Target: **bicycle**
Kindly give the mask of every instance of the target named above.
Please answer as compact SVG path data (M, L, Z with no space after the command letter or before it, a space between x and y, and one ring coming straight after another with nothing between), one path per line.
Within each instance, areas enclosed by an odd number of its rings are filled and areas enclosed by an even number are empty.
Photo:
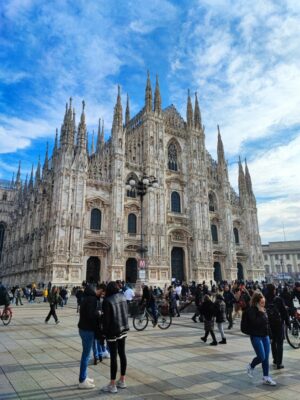
M133 317L133 324L134 328L138 331L140 331L144 330L147 326L149 322L149 319L153 324L155 327L155 323L154 318L151 313L147 310L146 306L141 312ZM172 322L172 318L170 314L163 315L160 311L158 311L157 316L157 324L159 328L164 330L169 328Z
M12 311L10 307L11 306L4 306L3 311L0 310L0 318L5 326L6 326L11 322L12 316Z
M290 317L290 330L288 326L285 327L285 332L286 338L290 346L295 349L299 349L300 347L300 309L297 309L292 317Z

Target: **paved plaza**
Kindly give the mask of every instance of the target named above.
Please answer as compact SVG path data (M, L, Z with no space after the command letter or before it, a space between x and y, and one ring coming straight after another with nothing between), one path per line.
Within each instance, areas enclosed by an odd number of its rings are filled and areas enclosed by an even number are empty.
M184 399L188 400L205 398L210 399L219 398L223 400L254 399L296 399L300 397L300 350L294 350L285 343L284 352L284 370L276 371L271 365L271 374L278 383L278 387L266 387L261 384L261 367L258 368L252 382L245 372L245 367L253 356L248 338L238 331L238 324L227 336L228 344L214 347L201 343L200 337L203 333L203 324L191 322L191 314L186 314L174 320L174 324L166 331L148 326L144 332L137 332L132 328L129 333L127 341L127 352L128 364L127 379L128 389L119 389L118 394L104 394L99 390L109 381L109 360L105 360L96 366L90 365L89 376L95 379L96 389L83 391L77 389L81 346L77 328L77 317L73 298L69 307L57 310L61 324L55 325L53 319L45 326L44 320L49 308L47 304L27 304L14 308L13 320L8 327L0 325L0 400L15 399L39 400L48 399L104 399L113 397L117 399Z

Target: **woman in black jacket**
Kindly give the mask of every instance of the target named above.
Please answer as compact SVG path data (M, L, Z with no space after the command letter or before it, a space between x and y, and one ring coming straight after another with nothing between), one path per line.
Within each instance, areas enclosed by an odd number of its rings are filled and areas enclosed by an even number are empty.
M116 282L111 282L107 285L106 292L102 307L103 315L103 329L104 335L107 341L110 352L110 376L111 380L109 384L101 389L105 392L117 393L117 387L124 389L126 388L125 376L126 372L127 362L125 351L125 342L129 328L128 321L128 311L126 298L123 293L119 291L119 288ZM119 354L121 369L120 379L116 382L117 366L117 354Z
M256 291L252 296L250 308L244 311L247 315L247 324L249 328L250 339L256 354L256 356L247 367L247 373L250 378L253 378L254 369L258 364L262 363L263 375L263 384L275 386L276 382L269 376L269 361L270 345L269 332L268 319L265 307L265 299L261 292Z
M216 339L216 337L214 333L214 324L215 308L214 304L208 294L207 296L207 293L204 297L202 305L200 307L200 311L204 318L204 327L205 333L204 337L201 337L201 340L206 343L209 332L211 335L213 340L214 341L209 344L212 345L217 345L218 343Z
M97 315L97 295L100 295L99 289L95 291L94 287L87 285L83 293L80 308L80 316L78 326L79 330L79 334L81 338L82 342L82 355L80 365L79 385L79 389L91 389L95 387L93 379L88 378L87 374L87 370L95 335Z
M273 363L277 365L277 369L281 369L285 367L282 365L283 353L284 331L284 322L288 326L290 325L289 316L283 300L281 297L276 296L276 287L272 284L267 284L266 303L266 307L268 315L269 321L271 343L271 347L273 358Z

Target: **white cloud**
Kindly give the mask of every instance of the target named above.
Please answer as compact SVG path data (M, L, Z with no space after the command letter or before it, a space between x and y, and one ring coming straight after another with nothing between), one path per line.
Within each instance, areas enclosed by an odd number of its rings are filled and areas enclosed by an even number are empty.
M153 0L145 4L145 0L137 0L133 2L129 2L130 12L132 20L129 25L130 29L135 32L143 34L147 34L159 27L164 26L171 21L176 17L177 11L176 7L166 0Z
M0 70L0 80L5 84L14 84L19 82L29 77L29 74L25 72L21 71L17 71L5 70L1 69L3 70Z
M174 95L178 99L178 93L182 93L182 86L192 83L199 94L201 103L203 122L206 127L207 148L216 155L216 124L220 124L226 155L236 159L240 152L252 160L249 165L253 180L255 193L259 197L270 198L258 204L262 235L264 239L282 238L280 224L276 219L279 213L285 224L287 235L290 239L299 238L299 229L292 224L296 216L294 204L299 200L299 190L296 183L300 173L300 131L295 130L300 124L300 51L299 44L300 24L300 2L290 1L278 2L269 0L253 2L218 0L219 1L199 0L196 6L191 8L182 32L181 40L170 59L171 65L184 65L183 73L191 70L193 75L187 74L180 80L176 79L176 67L171 70L169 78ZM237 186L237 166L231 174L233 185ZM282 142L278 136L282 131L286 132L285 144L275 144ZM255 141L259 141L259 149L254 148ZM265 137L265 146L261 145ZM266 147L263 153L260 147ZM250 142L252 147L247 147Z
M3 6L4 15L10 19L14 19L22 14L23 14L32 7L35 1L36 0L6 0L5 4Z

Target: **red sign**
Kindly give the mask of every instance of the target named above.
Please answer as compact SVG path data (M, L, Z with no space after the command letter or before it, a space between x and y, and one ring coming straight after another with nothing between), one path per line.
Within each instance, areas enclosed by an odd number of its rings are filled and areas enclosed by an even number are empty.
M139 262L139 268L141 269L145 269L146 264L145 259L140 259Z

